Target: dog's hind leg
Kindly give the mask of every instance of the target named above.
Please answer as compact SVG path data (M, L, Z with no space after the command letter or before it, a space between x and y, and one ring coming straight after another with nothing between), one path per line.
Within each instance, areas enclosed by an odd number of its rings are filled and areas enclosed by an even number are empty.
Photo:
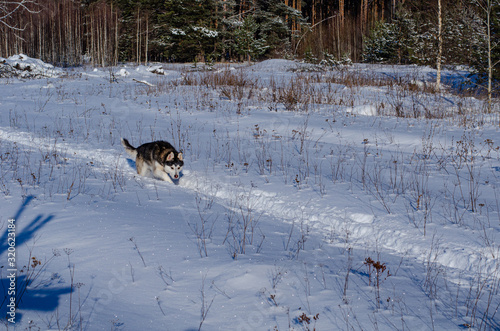
M138 174L145 177L149 177L152 171L151 167L142 159L143 158L137 157L136 162L136 169Z

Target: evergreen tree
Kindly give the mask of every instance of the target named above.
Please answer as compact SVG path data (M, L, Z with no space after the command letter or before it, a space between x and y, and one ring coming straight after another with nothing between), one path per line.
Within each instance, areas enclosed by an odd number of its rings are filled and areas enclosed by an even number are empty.
M239 27L235 30L234 35L234 47L237 53L245 56L246 59L250 64L251 58L255 58L265 53L269 46L266 45L265 39L261 38L257 39L257 33L259 29L259 24L257 24L253 16L247 16Z
M414 63L419 61L420 48L426 43L422 43L422 38L416 28L418 24L409 11L401 6L390 23L382 22L376 22L369 35L365 40L362 57L365 62L371 62L394 63L400 64L405 63Z
M364 62L393 63L399 62L398 52L400 48L401 37L398 31L398 27L396 24L392 23L377 22L375 26L366 40L364 46L363 58Z
M212 0L198 0L194 1L184 0L168 0L164 2L164 12L159 17L159 23L163 28L165 32L162 37L162 43L166 46L165 50L165 54L170 60L179 61L192 61L198 58L203 59L209 54L217 52L216 46L219 35L214 19L214 15L216 11L216 3Z
M232 23L234 22L234 11L237 3L233 0L215 0L216 7L213 19L217 27L218 37L215 42L214 51L209 58L209 60L228 60L232 58L233 44L233 35L234 27Z
M291 7L286 5L282 0L262 0L256 2L257 7L253 16L257 24L259 24L258 37L266 41L266 54L272 56L275 54L279 56L283 56L292 53L291 46L292 31L291 30L291 21L294 20L298 22L301 21L301 14Z

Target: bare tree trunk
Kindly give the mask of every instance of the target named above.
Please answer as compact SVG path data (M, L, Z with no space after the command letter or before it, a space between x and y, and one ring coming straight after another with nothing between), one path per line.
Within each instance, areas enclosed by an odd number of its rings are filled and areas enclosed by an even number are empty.
M91 37L90 44L90 53L92 66L95 66L95 58L96 54L95 49L94 22L95 20L94 15L91 15L90 18L91 25L90 23L90 29L89 33Z
M116 11L115 20L115 43L114 47L115 47L114 65L117 65L118 61L118 51L119 47L118 34L118 11Z
M488 113L491 113L492 109L492 87L493 73L492 56L491 33L491 15L492 5L491 0L487 0L486 8L487 22L487 37L488 69L488 89L487 87L488 95Z
M44 46L42 40L43 42L43 35L42 28L43 30L42 20L40 19L38 19L38 58L42 59L44 55L43 50Z
M239 16L239 21L242 21L243 20L242 15L243 11L243 7L245 4L245 0L241 1L239 8L239 13L238 18Z
M55 46L55 47L59 46L55 51L56 60L59 65L60 65L65 56L65 48L63 48L62 29L63 31L61 20L57 20L57 26L56 24L58 35L58 42ZM62 4L56 7L57 9L56 14L57 16L57 12L60 13L62 12Z
M108 42L108 34L107 27L108 25L107 10L109 8L103 7L104 17L102 21L103 28L103 32L102 34L103 40L102 45L103 43L102 52L102 66L104 67L108 61L107 60L112 57L108 56L108 47L109 49Z
M148 48L149 30L149 25L148 27L149 19L149 15L150 14L146 15L146 27L145 44L145 65L147 65L148 59Z
M441 0L438 0L438 44L437 65L437 70L436 85L435 87L438 92L440 89L441 77L441 73L442 51L443 42L442 35L442 5Z
M341 27L343 30L345 15L345 0L339 0L339 11Z
M33 17L31 16L29 17L30 21L30 41L32 41L34 40L34 30ZM35 54L34 50L34 46L33 42L31 42L29 45L29 49L31 54Z
M139 65L140 61L140 21L139 12L139 8L137 8L137 22L136 41L136 61Z
M99 65L100 64L102 59L101 40L101 19L100 15L97 15L96 20L96 49L97 61L97 65Z
M366 30L367 23L368 9L368 0L362 0L361 9L361 18L362 34L364 34Z
M341 36L344 37L344 33L345 29L344 30L345 20L345 5L344 0L339 0L339 28L337 29L338 57L339 61L342 57L342 54L343 40L341 40Z
M499 63L492 64L492 53L494 48L499 45L492 46L491 26L492 25L491 18L491 14L493 7L493 0L484 0L482 1L478 1L477 3L484 12L486 16L486 22L485 20L486 28L486 37L488 65L487 72L488 70L488 76L487 91L488 95L487 110L490 114L492 110L492 92L493 70L494 66Z
M297 0L297 8L296 8L298 12L301 12L302 10L302 2L301 0ZM301 27L300 23L301 22L297 21L297 30L300 31Z
M312 2L311 8L312 6L312 8L311 25L313 26L315 25L317 20L316 1L314 0Z

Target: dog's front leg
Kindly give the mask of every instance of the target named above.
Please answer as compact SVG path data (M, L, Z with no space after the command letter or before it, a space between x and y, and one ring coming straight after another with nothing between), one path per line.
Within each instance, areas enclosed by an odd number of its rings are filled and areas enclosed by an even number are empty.
M174 183L173 182L168 174L164 172L161 168L156 168L154 171L154 175L158 178L170 183Z
M154 162L153 167L153 175L154 177L170 183L173 183L169 175L163 170L163 166L157 162Z

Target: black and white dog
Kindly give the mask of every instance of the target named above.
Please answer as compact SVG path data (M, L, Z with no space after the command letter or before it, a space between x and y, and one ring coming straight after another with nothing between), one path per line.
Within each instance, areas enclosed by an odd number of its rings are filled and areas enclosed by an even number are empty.
M127 152L131 157L135 158L137 173L142 176L151 176L168 182L173 183L172 179L178 180L184 164L182 153L177 151L171 144L165 141L157 141L144 144L136 148L131 145L127 139L123 138L122 137L121 142Z

